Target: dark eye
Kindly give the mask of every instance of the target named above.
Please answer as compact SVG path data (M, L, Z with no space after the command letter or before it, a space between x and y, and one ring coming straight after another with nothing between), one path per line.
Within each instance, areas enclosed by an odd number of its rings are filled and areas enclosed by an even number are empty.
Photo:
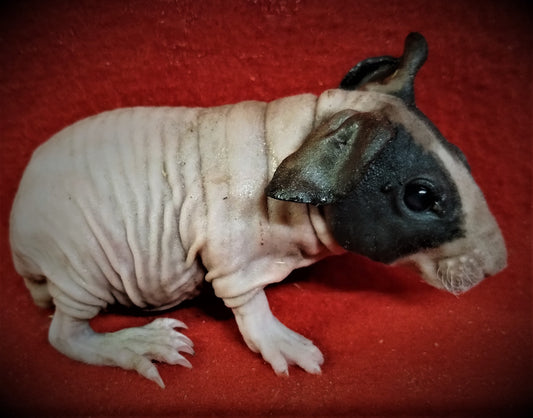
M436 197L431 188L425 185L416 182L412 182L407 184L404 191L404 197L403 195L404 202L408 209L414 212L422 212L427 210L431 208L435 205L436 201Z

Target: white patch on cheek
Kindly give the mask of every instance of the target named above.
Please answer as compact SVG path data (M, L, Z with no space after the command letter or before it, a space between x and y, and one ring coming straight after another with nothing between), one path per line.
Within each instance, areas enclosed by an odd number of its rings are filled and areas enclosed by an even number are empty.
M446 166L455 182L461 199L464 221L465 239L460 241L462 245L458 249L451 247L452 254L461 254L473 258L476 265L481 266L482 276L495 274L502 270L507 265L507 251L503 237L496 221L490 211L484 196L474 180L464 166L456 161L451 161L445 161Z

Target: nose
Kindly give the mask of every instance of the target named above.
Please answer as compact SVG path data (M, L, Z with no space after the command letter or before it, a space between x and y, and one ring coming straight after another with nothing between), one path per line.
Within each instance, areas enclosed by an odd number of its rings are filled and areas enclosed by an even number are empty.
M503 236L497 225L485 237L481 238L481 242L483 242L484 251L487 255L487 259L484 264L484 270L487 275L495 275L504 269L507 265L507 250Z

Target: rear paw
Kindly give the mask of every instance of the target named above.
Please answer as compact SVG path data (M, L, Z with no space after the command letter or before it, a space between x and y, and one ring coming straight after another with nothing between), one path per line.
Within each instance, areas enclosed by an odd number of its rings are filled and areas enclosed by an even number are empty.
M173 328L186 328L185 324L175 319L169 318L159 318L144 326L140 327L123 329L114 333L105 334L106 344L109 348L110 353L117 353L112 356L116 365L126 369L132 369L164 388L164 384L152 360L174 365L179 365L189 368L193 366L181 353L194 354L193 343L189 338Z
M102 334L93 332L87 321L78 320L56 311L51 326L49 336L51 344L61 352L74 359L91 364L115 366L130 370L135 370L143 376L155 382L164 389L164 384L155 365L152 361L164 362L173 365L178 364L190 369L191 363L180 353L194 354L192 341L174 328L186 328L185 324L175 319L167 318L159 318L144 326L124 329L116 332Z

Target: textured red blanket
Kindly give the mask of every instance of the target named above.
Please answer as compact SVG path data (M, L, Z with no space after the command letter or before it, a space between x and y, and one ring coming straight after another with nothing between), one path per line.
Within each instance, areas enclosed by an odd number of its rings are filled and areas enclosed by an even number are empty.
M531 222L532 66L531 10L526 1L318 1L314 0L228 1L58 1L13 1L0 6L0 160L0 269L2 313L0 317L0 410L13 414L152 415L168 414L405 415L455 414L483 416L492 413L514 417L531 406L532 390ZM422 31L429 43L429 58L416 80L417 104L449 139L463 149L507 240L510 267L459 298L428 287L409 271L382 266L355 255L332 258L295 273L289 281L267 290L273 311L288 326L314 340L327 358L321 376L313 376L293 367L289 378L276 377L269 366L245 347L234 321L223 307L207 297L167 314L186 322L196 350L191 371L177 366L159 365L166 390L130 371L84 365L58 354L46 341L51 311L37 309L12 265L7 238L9 211L21 174L34 148L63 127L83 117L112 108L136 105L168 105L209 106L249 99L269 100L303 92L319 93L338 84L347 70L358 61L373 55L401 55L404 38L409 31ZM153 318L109 314L92 321L97 330L113 330L146 323Z

